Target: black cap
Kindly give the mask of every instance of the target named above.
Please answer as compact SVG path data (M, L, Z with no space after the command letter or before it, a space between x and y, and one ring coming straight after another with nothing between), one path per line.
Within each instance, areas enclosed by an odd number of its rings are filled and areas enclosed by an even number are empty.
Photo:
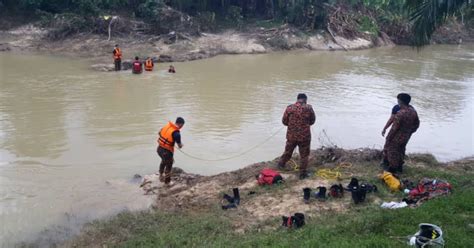
M181 117L179 117L177 118L175 123L178 124L184 124L185 122L185 120Z
M297 100L303 99L306 100L307 98L306 94L302 93L300 93L299 95L298 93Z

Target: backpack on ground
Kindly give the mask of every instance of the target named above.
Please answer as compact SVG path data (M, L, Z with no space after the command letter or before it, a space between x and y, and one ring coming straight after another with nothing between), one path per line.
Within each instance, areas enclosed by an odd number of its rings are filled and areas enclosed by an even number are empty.
M270 185L283 182L283 179L281 175L276 171L272 169L266 168L262 170L257 177L257 181L259 185Z

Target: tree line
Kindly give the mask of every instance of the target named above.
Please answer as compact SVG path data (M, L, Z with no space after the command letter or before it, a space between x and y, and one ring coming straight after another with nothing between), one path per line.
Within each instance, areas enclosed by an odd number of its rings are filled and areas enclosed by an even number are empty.
M339 0L0 0L0 8L7 11L14 11L28 13L50 13L54 14L71 13L86 16L95 16L103 14L119 13L146 20L156 19L161 14L160 9L168 6L185 13L198 18L205 23L212 25L219 22L227 22L237 25L248 20L276 20L305 28L314 29L325 28L329 21L328 14L335 9L330 6L345 6L350 11L371 13L370 17L381 23L391 23L404 21L410 24L415 37L414 43L418 45L427 43L435 29L449 17L456 15L469 19L473 17L473 0ZM361 18L358 22L364 29L373 29L370 19Z

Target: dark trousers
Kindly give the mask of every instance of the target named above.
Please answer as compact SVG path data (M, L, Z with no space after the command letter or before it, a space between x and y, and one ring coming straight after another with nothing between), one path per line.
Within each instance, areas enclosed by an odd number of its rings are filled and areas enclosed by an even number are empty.
M298 146L299 151L300 155L300 173L304 173L307 171L309 155L310 153L310 147L311 141L293 141L287 140L284 153L283 154L280 159L279 164L279 165L283 166L291 159L294 149Z
M118 60L114 60L115 70L116 71L120 71L121 69L121 59L116 59Z
M408 143L411 136L411 134L409 135L401 135L397 136L390 141L385 143L384 148L384 162L388 162L389 167L393 171L395 171L399 169L403 166L405 157L406 147Z
M164 180L166 184L170 183L171 179L171 174L172 166L174 161L173 156L173 152L170 151L159 146L158 145L157 152L158 154L162 160L159 168L160 178L164 173Z

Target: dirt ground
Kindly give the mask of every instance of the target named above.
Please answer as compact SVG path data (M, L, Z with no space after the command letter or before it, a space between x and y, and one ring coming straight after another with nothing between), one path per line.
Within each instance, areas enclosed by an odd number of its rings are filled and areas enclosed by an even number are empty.
M308 186L314 190L319 186L324 186L328 188L333 184L348 184L352 175L365 176L361 171L367 171L366 163L377 163L381 158L381 151L372 149L345 150L338 148L322 148L311 152L310 159L310 172L322 168L334 168L342 162L351 161L352 167L343 169L342 180L326 179L314 176L306 180L297 179L298 172L293 169L292 162L288 166L288 170L280 172L285 181L282 185L258 186L256 176L262 168L276 168L276 160L254 164L239 170L220 174L213 176L202 176L185 173L178 169L173 175L173 185L168 189L160 183L157 175L150 175L144 176L142 186L145 194L154 194L158 196L154 208L158 210L175 211L187 211L195 213L202 211L221 211L223 215L231 219L238 232L243 232L251 227L258 226L267 221L297 212L302 212L309 217L335 212L343 212L352 207L350 193L346 194L345 198L331 199L324 201L318 201L313 198L310 204L303 204L302 189ZM239 188L241 199L241 203L236 209L222 210L221 206L226 204L222 199L224 192L232 196L232 188ZM367 197L369 201L380 201L375 195ZM374 170L367 173L375 175L380 171ZM293 160L298 163L297 155Z
M376 177L381 171L378 165L382 157L382 151L374 149L362 149L346 150L339 148L323 148L313 150L310 155L309 170L311 174L320 169L334 169L343 162L351 166L340 170L343 176L339 179L327 179L314 175L308 179L302 181L297 178L298 172L292 168L294 163L289 163L286 170L280 172L285 181L282 185L262 186L257 185L256 175L264 168L276 168L277 160L267 162L257 163L241 169L212 176L202 176L186 173L179 169L175 169L172 180L174 186L167 188L160 183L157 175L148 175L143 177L142 187L145 194L155 194L158 198L153 207L158 210L196 213L210 211L219 211L232 222L237 232L244 232L252 227L267 228L273 225L264 225L269 221L274 221L285 215L287 216L296 212L302 212L310 218L315 216L348 211L355 206L348 191L343 198L330 198L325 201L319 201L312 197L310 204L303 204L302 189L308 187L314 190L321 185L328 188L334 184L341 184L345 187L350 181L351 177L356 177L362 182L375 183L381 187L385 185ZM425 168L439 164L432 155L422 154L412 154L406 158L406 166L410 167ZM232 195L232 188L240 188L241 203L236 209L222 210L221 206L226 204L222 198L224 193ZM446 164L442 167L446 170L453 168L458 172L460 168L466 171L472 171L473 157ZM381 203L380 194L370 193L367 197L367 202ZM296 155L293 159L297 165L299 160Z

